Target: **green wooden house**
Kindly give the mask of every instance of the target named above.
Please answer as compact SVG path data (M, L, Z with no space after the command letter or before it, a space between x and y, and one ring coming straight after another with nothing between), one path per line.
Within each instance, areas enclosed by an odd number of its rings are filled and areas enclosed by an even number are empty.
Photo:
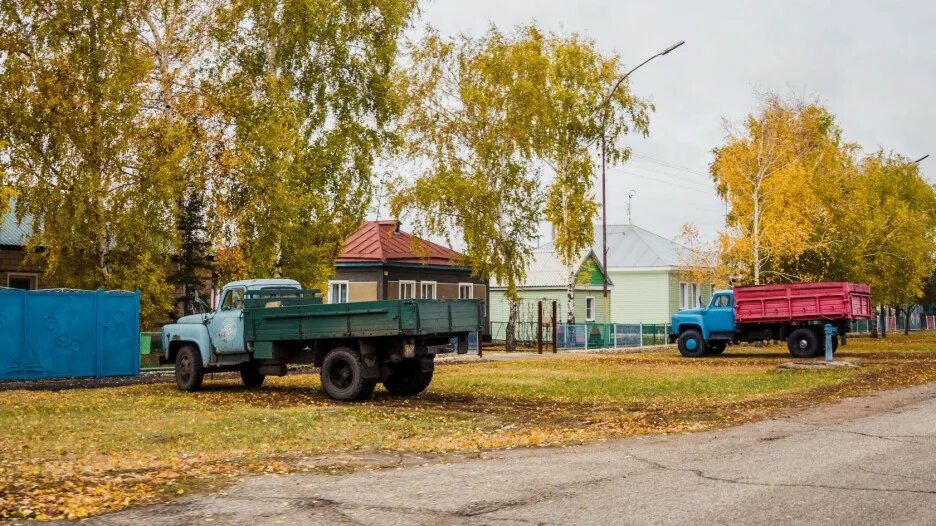
M551 314L551 305L554 300L557 306L557 318L561 324L567 320L568 305L567 292L570 270L560 262L555 252L550 248L536 250L525 280L518 288L520 300L519 322L524 325L517 331L533 330L526 324L534 324L537 318L537 304L542 301L544 306L544 321L548 321ZM602 307L603 286L605 275L599 259L593 250L585 250L575 265L576 275L574 294L575 319L577 323L607 323L608 319ZM496 339L502 338L504 327L509 317L509 303L505 299L506 286L492 281L490 288L490 318L492 326L492 336ZM613 281L609 279L609 289L613 289L614 285Z
M713 284L692 282L683 278L680 271L684 268L687 248L669 239L632 224L607 225L607 271L609 278L615 285L610 291L609 311L611 323L636 324L658 324L669 323L672 315L680 310L707 305L712 293ZM596 224L593 251L596 255L601 253L601 226ZM548 244L545 249L551 248Z

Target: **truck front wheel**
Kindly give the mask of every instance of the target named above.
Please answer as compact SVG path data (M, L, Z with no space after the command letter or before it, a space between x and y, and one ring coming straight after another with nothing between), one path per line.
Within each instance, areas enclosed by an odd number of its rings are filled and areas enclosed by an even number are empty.
M412 359L405 359L399 363L394 365L390 374L383 383L384 386L389 393L394 396L412 396L418 394L426 389L431 382L433 375L433 371L422 371L420 360Z
M727 341L714 341L707 344L706 351L707 354L715 355L722 354L725 350L727 346Z
M701 357L705 355L707 350L706 345L699 331L690 329L681 333L678 339L677 344L679 352L685 357Z
M200 389L204 378L204 369L200 352L194 345L186 344L181 347L177 353L175 367L175 374L177 385L180 390L192 392Z
M797 358L813 358L819 351L819 337L816 331L810 328L802 327L796 329L791 332L788 338L788 349L791 355Z
M376 385L376 379L364 379L364 365L360 353L348 347L339 347L328 352L323 361L320 371L321 383L327 395L333 399L340 401L357 401L370 398Z

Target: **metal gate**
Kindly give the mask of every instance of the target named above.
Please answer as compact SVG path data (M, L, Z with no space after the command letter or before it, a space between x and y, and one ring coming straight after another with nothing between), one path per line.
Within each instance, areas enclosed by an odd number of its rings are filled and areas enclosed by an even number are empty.
M27 291L12 289L0 289L0 380L135 375L139 373L139 291L129 292L62 290Z

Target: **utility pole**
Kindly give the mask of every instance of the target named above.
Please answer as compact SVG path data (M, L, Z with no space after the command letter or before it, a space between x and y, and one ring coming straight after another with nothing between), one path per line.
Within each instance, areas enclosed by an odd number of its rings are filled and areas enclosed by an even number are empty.
M601 163L602 219L602 264L604 272L603 285L603 291L605 322L609 322L609 302L607 268L607 207L606 184L606 138L608 111L611 99L618 88L632 73L655 58L665 55L683 45L685 41L681 40L645 60L624 74L614 85L602 103L601 142Z

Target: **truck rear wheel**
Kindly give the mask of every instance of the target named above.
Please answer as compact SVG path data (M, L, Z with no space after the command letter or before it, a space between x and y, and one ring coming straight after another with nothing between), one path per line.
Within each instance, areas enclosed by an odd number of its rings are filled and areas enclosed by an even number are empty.
M372 394L377 380L364 378L364 367L362 359L358 352L348 347L339 347L328 352L323 361L320 371L321 383L327 395L333 399L340 401L357 401L369 398Z
M410 359L405 359L401 362L394 365L390 374L383 383L384 386L389 393L394 396L412 396L420 393L426 389L431 382L433 375L433 371L422 371L420 360Z
M194 345L186 344L181 347L177 353L175 367L175 375L177 386L180 390L191 392L199 390L202 384L204 376L204 369L200 352Z
M691 329L681 333L677 341L678 351L685 357L701 357L705 355L706 351L706 345L699 331Z
M248 364L243 365L240 370L240 376L245 387L255 389L261 387L265 379L265 375L261 374L256 365Z
M820 350L819 338L817 331L803 326L792 331L789 336L787 341L789 353L796 358L813 358Z

